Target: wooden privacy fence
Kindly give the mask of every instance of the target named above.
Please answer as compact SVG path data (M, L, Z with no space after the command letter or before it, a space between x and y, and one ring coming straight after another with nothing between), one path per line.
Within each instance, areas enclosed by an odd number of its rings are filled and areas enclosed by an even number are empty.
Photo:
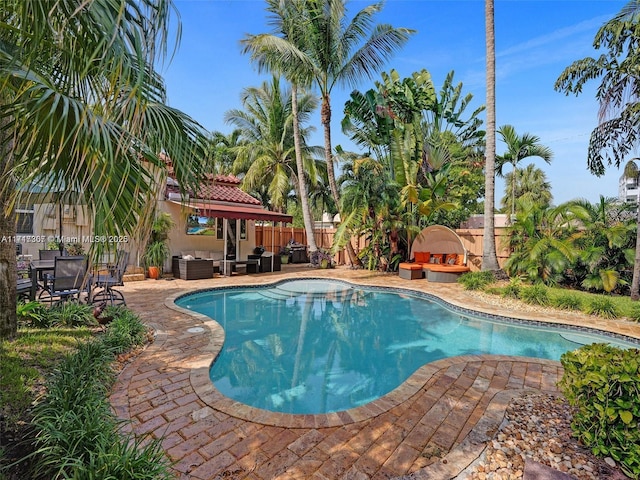
M278 254L282 247L286 246L291 239L300 244L307 245L306 232L304 228L270 226L256 225L255 230L256 245L262 245L268 251ZM457 229L456 231L468 253L468 263L473 271L480 270L482 260L483 238L483 229ZM336 230L332 228L314 229L315 244L320 248L328 250L332 245ZM509 256L509 252L504 246L504 228L495 228L496 247L499 264L502 268ZM334 256L334 261L338 264L348 263L348 257L344 249ZM352 239L352 244L356 252L360 251L366 244L364 237L357 239Z
M307 245L307 238L305 229L303 228L256 225L255 232L256 245L262 245L266 251L277 253L293 239L297 243ZM317 247L328 251L332 245L336 230L335 228L323 228L314 230L314 236ZM348 256L344 250L334 255L334 263L341 264L347 263ZM365 246L365 241L363 237L359 239L352 239L352 245L357 252Z

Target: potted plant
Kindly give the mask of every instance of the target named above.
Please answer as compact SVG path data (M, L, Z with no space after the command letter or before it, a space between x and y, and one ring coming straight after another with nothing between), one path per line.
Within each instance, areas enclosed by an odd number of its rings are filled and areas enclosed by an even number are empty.
M332 256L330 252L320 249L312 253L310 260L312 265L323 269L333 268L332 260Z
M163 272L163 267L165 262L169 256L169 248L165 241L155 241L148 244L144 254L143 260L148 270L148 274L149 278L158 279Z
M148 270L148 277L157 279L162 275L165 262L169 258L170 252L167 242L169 231L176 225L169 213L161 213L154 220L149 241L145 249L143 256L143 261Z
M290 259L291 251L290 247L288 246L284 246L286 247L282 247L279 253L279 254L281 258L281 263L284 264L288 264Z
M66 245L66 249L69 255L73 256L84 255L85 253L84 248L82 244L77 242L75 243L69 243Z

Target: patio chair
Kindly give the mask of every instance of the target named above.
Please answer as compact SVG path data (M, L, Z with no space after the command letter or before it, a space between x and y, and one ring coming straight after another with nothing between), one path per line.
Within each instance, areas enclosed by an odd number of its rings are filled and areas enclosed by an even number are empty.
M28 302L30 299L32 284L31 279L17 278L16 290L17 300L22 301Z
M39 252L39 260L54 260L56 257L61 255L59 250L44 250L40 249ZM38 280L40 283L44 282L45 275L51 275L55 274L53 270L43 270L38 273Z
M90 280L90 289L98 288L102 290L95 294L91 293L91 303L98 303L108 302L112 305L126 305L124 295L113 287L124 285L123 279L129 258L129 252L122 250L118 250L116 254L116 263L112 265L104 265L98 269L97 273L92 276Z
M43 289L38 298L42 301L48 301L51 305L56 297L58 302L63 302L71 299L80 300L80 294L84 289L87 271L87 258L84 256L58 256L55 260L53 275L45 274Z

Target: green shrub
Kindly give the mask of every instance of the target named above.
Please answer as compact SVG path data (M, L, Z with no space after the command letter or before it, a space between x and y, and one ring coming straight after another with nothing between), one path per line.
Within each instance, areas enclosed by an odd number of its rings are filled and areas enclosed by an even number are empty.
M130 349L135 346L144 343L147 329L138 316L131 311L123 307L109 307L103 311L102 317L106 318L111 317L115 319L109 324L103 340L106 345L115 353L120 353Z
M548 289L542 284L537 284L530 286L526 287L522 287L519 294L519 298L525 302L529 304L537 305L546 306L550 304Z
M581 310L582 306L582 302L579 296L571 293L561 293L551 300L551 304L553 307L565 310Z
M637 302L633 304L628 315L629 318L634 321L639 322L640 322L640 306Z
M89 305L77 303L72 301L67 301L55 305L49 310L48 314L49 320L51 325L75 327L80 326L88 326L96 323L93 317L93 307Z
M488 285L494 282L495 278L493 273L489 271L479 271L475 272L468 272L459 276L458 283L462 284L463 288L467 290L482 290Z
M26 326L38 328L47 328L51 326L51 321L46 308L43 304L37 301L31 301L26 303L20 302L17 305L16 310L18 321L26 323Z
M637 398L640 393L640 349L622 349L604 344L592 344L562 355L561 360L564 369L564 373L559 385L570 404L576 408L572 423L572 429L575 436L598 456L609 456L618 462L625 473L635 479L640 478L640 403Z
M609 297L601 295L591 297L584 307L585 314L596 315L606 318L617 318L619 315L618 308L613 300Z
M79 346L75 352L63 358L47 386L47 392L43 399L34 409L35 452L21 461L30 465L33 478L71 478L79 480L90 480L111 478L121 480L150 479L167 480L173 478L166 458L158 440L151 441L120 435L120 423L113 415L107 397L114 373L111 367L114 352L121 352L144 340L145 328L138 317L127 309L105 309L105 314L114 316L106 333L97 339Z
M521 290L521 282L517 279L511 279L507 286L506 286L501 289L501 295L505 298L515 298L515 299L519 298Z

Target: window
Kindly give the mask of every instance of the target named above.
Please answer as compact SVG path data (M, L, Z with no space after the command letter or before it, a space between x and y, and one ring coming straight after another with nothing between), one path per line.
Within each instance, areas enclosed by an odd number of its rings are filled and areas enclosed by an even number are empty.
M23 206L16 207L17 225L17 234L33 234L34 214L34 209L33 205Z
M187 219L187 229L186 233L189 235L207 235L214 236L218 240L224 240L223 218L210 217L194 215L190 215ZM240 240L247 240L247 220L241 218L240 223ZM229 219L228 222L229 228L232 236L235 237L236 227L236 219Z

